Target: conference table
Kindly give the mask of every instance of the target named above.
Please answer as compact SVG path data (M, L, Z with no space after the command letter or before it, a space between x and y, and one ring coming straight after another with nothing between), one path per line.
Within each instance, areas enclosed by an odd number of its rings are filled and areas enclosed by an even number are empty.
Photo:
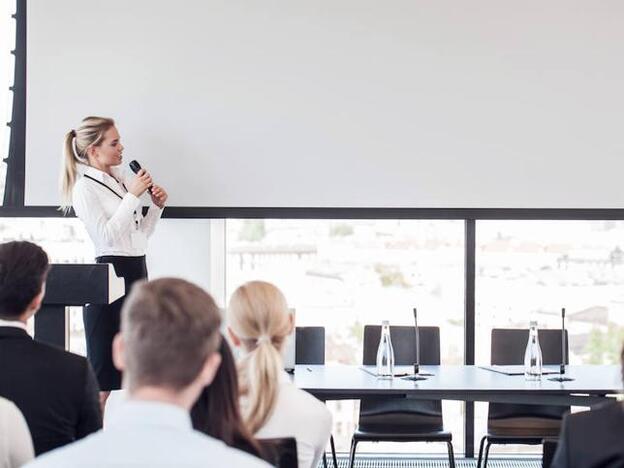
M412 381L401 376L390 379L380 379L375 376L375 366L341 365L296 365L292 380L295 385L322 400L358 399L366 397L391 396L421 399L431 399L509 403L590 406L604 402L622 392L620 367L613 365L567 365L565 376L574 380L557 383L548 379L559 374L545 375L537 382L526 381L522 372L522 366L516 366L519 375L508 375L472 365L420 366L420 371L431 375L424 380ZM395 375L408 374L414 371L411 366L395 366ZM545 366L546 370L555 370L555 367ZM493 369L497 366L486 366Z

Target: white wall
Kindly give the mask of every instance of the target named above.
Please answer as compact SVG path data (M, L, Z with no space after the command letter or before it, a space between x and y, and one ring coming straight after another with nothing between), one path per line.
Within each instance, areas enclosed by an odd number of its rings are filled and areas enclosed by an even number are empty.
M211 221L206 219L161 219L154 233L150 239L147 255L148 271L151 279L166 276L180 277L198 284L210 292L212 284L211 247L210 225Z
M442 207L619 208L624 206L621 175L624 170L624 61L624 3L616 1L568 0L505 2L494 0L391 0L320 0L254 2L247 0L128 1L28 0L27 205L56 205L56 185L62 136L85 115L100 114L117 117L128 159L138 158L171 193L172 206L253 207Z

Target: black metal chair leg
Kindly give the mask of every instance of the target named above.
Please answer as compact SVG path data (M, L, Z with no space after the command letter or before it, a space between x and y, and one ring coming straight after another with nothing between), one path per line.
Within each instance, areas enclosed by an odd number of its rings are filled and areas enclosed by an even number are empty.
M338 468L338 464L336 455L335 444L334 440L333 435L330 435L330 444L334 468Z
M484 436L481 440L477 464L477 468L481 468L481 464L482 460L484 445L487 438L487 436Z
M449 463L450 468L455 468L455 463L453 446L451 441L447 442L447 444L448 449Z
M323 461L323 466L324 468L328 468L327 461L326 453L324 451L322 459Z
M483 468L486 468L487 466L488 459L489 455L489 452L491 445L490 441L488 440L487 444L486 444L484 460Z
M350 452L349 463L348 468L353 468L354 464L354 460L355 456L356 448L358 442L357 442L354 437L352 440Z

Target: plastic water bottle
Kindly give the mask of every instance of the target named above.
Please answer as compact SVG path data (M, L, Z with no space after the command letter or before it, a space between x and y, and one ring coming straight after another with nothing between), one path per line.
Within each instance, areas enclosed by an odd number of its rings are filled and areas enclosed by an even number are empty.
M525 367L525 379L528 381L537 381L541 380L542 372L542 354L539 342L537 325L537 321L530 321L530 328L529 337L525 353L524 363Z
M377 368L377 377L381 378L392 379L394 372L394 353L390 333L389 321L382 321L381 335L378 349L376 362Z

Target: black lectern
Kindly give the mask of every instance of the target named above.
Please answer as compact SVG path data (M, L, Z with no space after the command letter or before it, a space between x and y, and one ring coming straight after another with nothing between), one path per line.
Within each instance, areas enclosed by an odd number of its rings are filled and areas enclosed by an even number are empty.
M111 264L52 264L46 281L46 292L41 309L35 315L35 339L65 349L67 338L67 333L65 307L70 306L83 306L87 304L108 304L123 296L125 292L124 282L122 278L117 277Z

